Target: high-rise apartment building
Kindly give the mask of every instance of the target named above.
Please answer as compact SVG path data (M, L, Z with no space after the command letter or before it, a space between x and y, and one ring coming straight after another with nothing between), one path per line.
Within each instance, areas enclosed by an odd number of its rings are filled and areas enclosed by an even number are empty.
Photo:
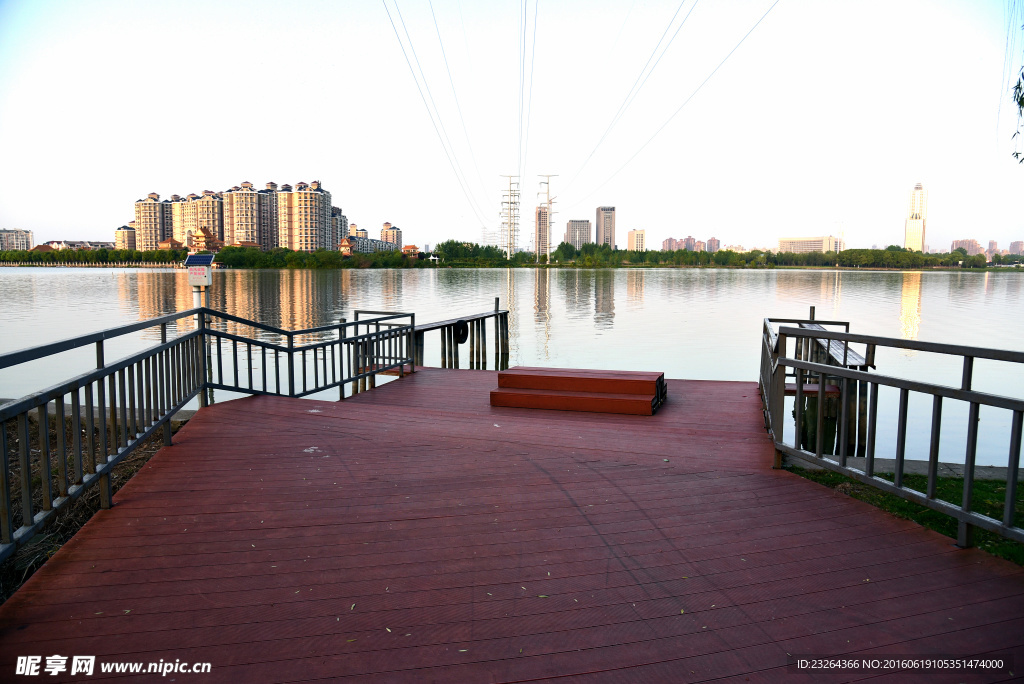
M583 244L587 244L591 242L591 225L589 220L569 220L567 224L564 242L571 244L577 250L581 249Z
M628 251L646 251L645 230L641 229L639 230L634 229L629 231L627 236Z
M663 241L662 246L662 251L675 251L680 248L678 246L678 241L674 238L669 237Z
M689 251L695 251L696 247L696 240L692 236L688 236L681 241L681 249Z
M340 240L335 239L331 215L331 194L321 187L318 180L308 184L301 182L293 188L287 184L282 185L277 194L278 228L278 246L297 251L311 252L319 249L336 250Z
M712 237L707 240L706 246L706 251L710 253L714 253L720 250L720 242L716 237Z
M343 210L339 207L332 206L331 211L331 217L334 233L337 237L339 241L349 236L349 224L347 216L344 215Z
M136 250L136 233L134 227L126 225L115 230L115 249L122 250Z
M263 239L270 231L269 214L267 210L268 194L255 189L252 183L247 181L223 193L223 221L224 243L228 246L256 246L267 250Z
M153 251L158 249L158 243L171 236L171 215L169 203L160 201L159 194L152 192L146 198L135 202L136 242L140 251Z
M965 239L963 240L956 240L952 241L950 250L951 252L961 248L965 250L968 256L972 256L984 253L984 251L976 239Z
M1008 250L1008 254L1019 255L1024 255L1024 241L1014 241L1010 243Z
M695 247L694 251L701 252L706 251L706 243L703 241L695 241Z
M380 241L391 243L396 245L398 249L401 249L403 245L402 238L402 233L401 229L394 227L388 221L383 224Z
M15 229L0 230L0 251L9 250L31 250L34 246L33 231Z
M905 222L905 249L920 252L924 251L927 214L927 191L923 189L922 183L917 183L911 194L907 218Z
M535 252L535 258L539 263L541 256L548 257L550 253L549 209L545 206L537 206L535 213L535 234L534 238Z
M337 250L339 239L346 234L348 222L339 208L331 206L331 195L316 181L310 184L300 183L295 187L268 182L265 189L259 190L247 181L222 193L206 190L200 195L192 193L185 197L177 195L161 202L157 193L151 193L146 199L135 202L135 233L137 249L156 250L160 242L171 239L192 250L220 244L254 246L267 250L280 246L305 251L320 249Z
M596 230L595 241L597 245L608 245L615 248L615 207L598 207L596 211L595 232Z

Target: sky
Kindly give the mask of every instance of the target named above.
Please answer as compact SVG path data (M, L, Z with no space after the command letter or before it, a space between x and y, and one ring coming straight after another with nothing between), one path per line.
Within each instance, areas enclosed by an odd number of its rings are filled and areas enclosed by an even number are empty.
M320 181L351 221L375 234L386 220L403 229L404 243L422 245L453 239L477 242L499 226L504 175L519 175L522 203L519 245L530 248L542 174L551 174L553 244L558 245L569 219L595 219L596 206L616 206L616 243L625 248L627 230L644 229L652 249L669 237L718 238L723 245L777 248L778 237L842 235L850 248L901 244L909 197L916 182L929 192L926 244L945 252L953 239L996 240L1002 249L1024 237L1024 167L1012 158L1017 115L1008 91L1024 60L1017 0L931 1L721 0L491 0L246 2L105 0L0 0L0 228L32 229L37 243L53 239L113 240L113 230L134 218L134 201L156 191L163 198L239 185Z

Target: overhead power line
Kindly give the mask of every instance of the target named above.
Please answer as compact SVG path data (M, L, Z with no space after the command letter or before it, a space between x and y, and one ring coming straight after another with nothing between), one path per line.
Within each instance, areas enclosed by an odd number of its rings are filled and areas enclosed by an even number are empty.
M661 45L687 0L682 0L667 25L644 66L638 74L633 84L610 122L593 149L567 184L566 189L570 187L589 162L606 138L628 109L653 72L692 13L699 0L694 0L693 4L662 50ZM650 63L654 60L653 67Z
M638 156L669 124L697 94L763 21L779 2L780 0L775 1L712 71L683 102L639 149L635 152L612 174L592 191L578 202L584 201L593 195L602 188L616 176Z
M475 156L459 101L448 61L432 4L432 0L428 0L434 24L449 80L467 145L482 191L487 195L487 188L483 181Z
M461 168L457 160L454 149L451 144L429 90L424 73L414 50L411 39L396 2L395 7L409 43L409 48L419 68L423 83L422 87L416 73L386 2L382 0L397 39L429 117L455 176L466 199L477 218L482 224L486 223L475 201L467 188ZM424 96L424 88L428 90Z

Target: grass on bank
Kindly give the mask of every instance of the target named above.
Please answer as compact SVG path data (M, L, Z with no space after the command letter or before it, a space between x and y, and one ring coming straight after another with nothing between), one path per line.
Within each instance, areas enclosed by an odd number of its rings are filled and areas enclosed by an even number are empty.
M957 536L958 524L956 520L944 514L885 492L829 470L811 470L788 464L785 469L795 474L872 505L899 517L910 520L955 540ZM975 480L972 501L972 510L998 520L1003 518L1006 482L997 480ZM1024 566L1024 544L1004 538L991 532L976 528L974 532L974 542L977 547L991 554ZM936 498L956 503L962 499L963 478L939 477L937 483ZM904 486L922 492L927 490L927 475L904 474ZM1024 527L1024 496L1018 495L1015 510L1015 525Z

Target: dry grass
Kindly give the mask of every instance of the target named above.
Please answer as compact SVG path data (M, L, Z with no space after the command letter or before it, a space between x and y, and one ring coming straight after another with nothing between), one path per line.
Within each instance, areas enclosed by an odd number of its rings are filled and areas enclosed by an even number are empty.
M57 514L45 528L0 565L0 605L4 602L100 509L98 488L92 487ZM162 431L159 431L139 446L116 467L110 478L114 493L129 480L163 445ZM21 500L21 468L17 456L20 444L15 422L9 421L5 427L10 459L10 484L14 530L22 525ZM29 432L30 461L34 511L39 511L42 503L42 465L38 424L32 423ZM49 429L51 468L50 477L57 492L58 465L56 457L57 433L56 421L51 418ZM69 419L64 426L66 444L72 444L73 429ZM81 437L84 451L86 442L86 431L83 424ZM90 459L83 457L83 466L88 472ZM68 473L73 472L73 464L68 460ZM98 440L100 427L95 433Z

